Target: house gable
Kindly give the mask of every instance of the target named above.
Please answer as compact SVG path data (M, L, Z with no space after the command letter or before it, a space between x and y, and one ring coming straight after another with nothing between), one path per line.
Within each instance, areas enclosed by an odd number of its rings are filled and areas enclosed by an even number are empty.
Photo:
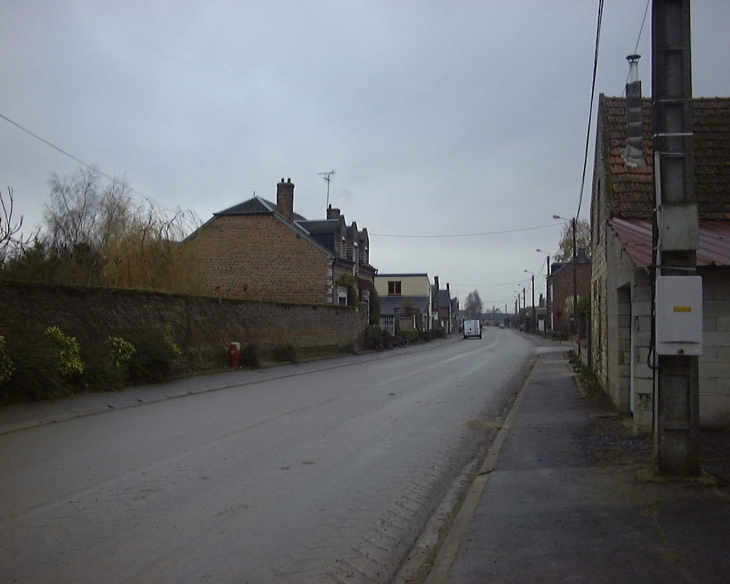
M226 297L306 303L330 303L331 288L328 278L331 268L331 257L321 248L312 244L273 214L261 214L244 216L221 213L196 232L195 240L197 273L206 287L215 295Z

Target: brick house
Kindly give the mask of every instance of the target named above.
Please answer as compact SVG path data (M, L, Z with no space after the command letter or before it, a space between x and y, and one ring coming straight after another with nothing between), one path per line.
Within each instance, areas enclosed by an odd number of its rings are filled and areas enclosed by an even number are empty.
M576 330L573 312L574 280L573 276L574 270L572 258L569 262L552 262L549 280L551 304L550 308L552 321L548 325L551 330L567 335L574 334ZM591 274L592 262L583 249L579 249L576 254L575 272L576 276L575 281L578 299L587 296L591 289Z
M651 435L653 423L654 374L650 366L654 352L652 348L652 218L654 187L652 144L652 105L650 99L640 97L640 89L627 109L627 99L600 95L591 209L593 260L591 322L591 368L620 412L633 414L633 428L636 435ZM697 274L703 278L704 353L699 359L699 400L700 424L705 427L730 425L730 139L730 98L702 98L693 100L694 116L694 178L699 217L699 248L697 252ZM630 134L632 126L640 131Z
M221 297L282 302L350 305L369 301L376 270L369 264L369 241L367 229L359 230L355 222L348 226L338 209L328 208L326 219L309 221L294 212L294 183L282 180L277 186L276 204L258 196L217 213L185 240L184 245L193 246L194 270L200 289Z

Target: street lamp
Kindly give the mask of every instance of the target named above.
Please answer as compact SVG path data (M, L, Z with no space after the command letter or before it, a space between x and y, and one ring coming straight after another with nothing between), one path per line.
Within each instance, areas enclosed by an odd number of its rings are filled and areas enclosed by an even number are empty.
M531 332L534 333L537 327L536 324L535 302L534 287L534 273L528 270L524 270L524 272L531 274L532 296L532 319Z
M578 307L577 284L577 263L576 256L577 252L576 243L576 217L569 220L559 216L560 215L553 215L553 219L559 219L568 222L570 222L572 230L572 253L573 275L573 317L575 329L574 332L571 327L572 332L577 334L578 330Z
M545 253L547 254L546 267L546 300L545 305L546 309L545 318L545 333L548 333L548 328L552 329L552 316L550 304L550 257L549 253L537 248L536 252Z

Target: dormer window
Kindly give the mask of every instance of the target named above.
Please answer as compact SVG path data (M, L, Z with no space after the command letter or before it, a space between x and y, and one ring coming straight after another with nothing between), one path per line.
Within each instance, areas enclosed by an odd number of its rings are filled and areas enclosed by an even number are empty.
M388 295L401 295L401 281L388 281Z

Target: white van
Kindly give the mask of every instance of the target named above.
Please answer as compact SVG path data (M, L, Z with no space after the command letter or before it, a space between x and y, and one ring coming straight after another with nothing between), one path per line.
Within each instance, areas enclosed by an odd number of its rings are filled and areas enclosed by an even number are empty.
M482 338L481 324L479 320L465 320L463 328L463 338L474 337Z

